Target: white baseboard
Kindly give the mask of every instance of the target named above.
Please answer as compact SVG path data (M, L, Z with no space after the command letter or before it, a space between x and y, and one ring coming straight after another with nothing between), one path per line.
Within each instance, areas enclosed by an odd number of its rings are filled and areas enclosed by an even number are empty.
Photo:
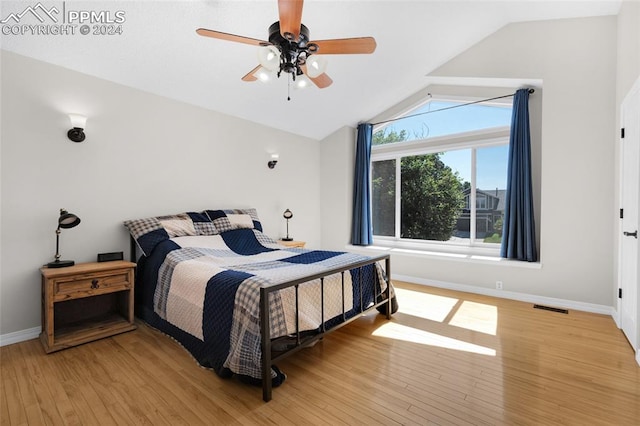
M24 341L33 339L38 337L41 331L41 327L36 327L28 329L0 335L0 346L4 346Z
M392 279L423 285L465 292L521 301L566 309L571 309L612 316L615 322L615 309L610 306L567 300L522 293L501 290L497 290L469 285L451 283L409 276L394 274L392 271Z
M612 317L616 325L620 330L621 328L621 321L619 311L618 312L617 308L613 308L613 310Z

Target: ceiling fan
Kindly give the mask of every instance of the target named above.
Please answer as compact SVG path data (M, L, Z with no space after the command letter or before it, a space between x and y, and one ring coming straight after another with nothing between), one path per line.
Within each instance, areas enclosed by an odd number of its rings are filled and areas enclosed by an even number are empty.
M326 67L326 61L314 55L341 54L372 54L377 46L374 37L365 37L319 40L310 41L309 29L301 23L303 4L303 0L278 0L279 20L270 26L268 32L269 36L267 41L202 28L196 29L197 35L252 45L261 46L258 56L260 64L241 78L248 82L264 78L271 72L276 72L278 77L284 72L290 74L294 82L297 77L305 75L319 88L325 88L331 85L333 81L324 71Z

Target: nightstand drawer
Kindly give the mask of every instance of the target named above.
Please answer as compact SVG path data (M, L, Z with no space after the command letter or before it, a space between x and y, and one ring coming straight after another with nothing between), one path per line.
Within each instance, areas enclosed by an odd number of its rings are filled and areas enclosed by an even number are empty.
M59 301L74 298L80 298L130 289L132 285L130 278L129 270L120 270L87 274L58 278L53 281L53 297L55 301Z

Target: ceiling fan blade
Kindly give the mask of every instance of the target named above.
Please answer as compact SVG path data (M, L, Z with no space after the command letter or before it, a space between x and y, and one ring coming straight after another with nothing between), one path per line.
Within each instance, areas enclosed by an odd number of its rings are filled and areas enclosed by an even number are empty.
M197 35L208 37L247 44L260 46L263 45L269 45L270 43L266 41L256 39L222 32L201 28L196 30Z
M290 38L285 34L289 33L293 35L293 40L298 40L300 33L303 4L303 0L278 0L279 18L281 35L286 39Z
M321 89L325 88L329 86L333 83L333 81L325 72L317 77L313 78L309 77L309 78L317 87Z
M310 77L307 72L307 68L306 65L302 65L301 67L304 73L317 87L321 89L330 86L333 82L333 80L325 73L323 73L316 77Z
M372 37L360 37L356 38L333 39L312 41L308 42L318 45L319 49L313 54L369 54L374 52L377 45L375 39Z
M244 76L242 77L242 81L249 82L257 81L259 79L256 75L256 73L263 67L260 65L258 65L248 73Z

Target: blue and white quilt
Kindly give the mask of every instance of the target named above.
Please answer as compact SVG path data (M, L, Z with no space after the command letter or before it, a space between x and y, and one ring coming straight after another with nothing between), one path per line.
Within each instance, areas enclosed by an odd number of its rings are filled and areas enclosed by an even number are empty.
M173 337L189 350L201 365L211 367L221 374L226 369L234 373L257 378L261 377L260 317L259 311L260 287L274 285L336 268L347 267L368 257L350 253L283 247L257 229L237 229L210 236L183 236L171 238L158 244L150 255L139 261L136 295L137 314L150 324ZM374 285L378 295L387 289L380 265L376 264L352 270L344 274L344 307L348 319L361 311L361 299L364 310L374 302ZM295 293L293 287L272 293L270 301L271 338L295 334ZM321 326L320 279L299 285L299 331L316 330ZM325 306L325 324L329 327L342 321L343 298L341 273L324 278ZM362 273L362 298L357 283Z

